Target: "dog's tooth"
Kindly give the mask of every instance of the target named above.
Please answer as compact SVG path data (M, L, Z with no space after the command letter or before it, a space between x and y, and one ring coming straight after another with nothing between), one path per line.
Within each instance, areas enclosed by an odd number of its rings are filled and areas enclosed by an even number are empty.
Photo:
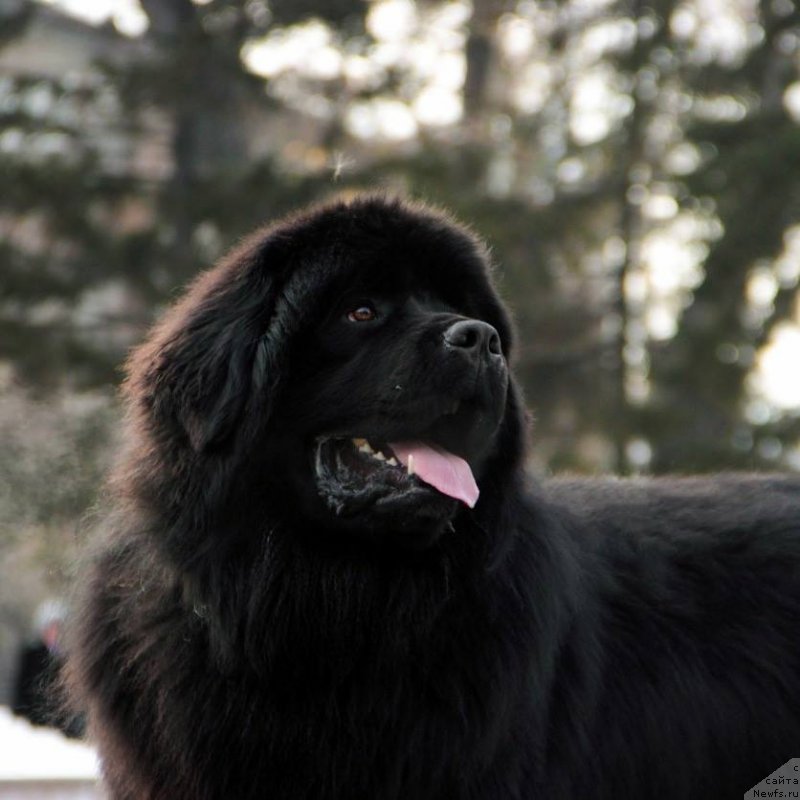
M366 454L370 454L373 452L372 451L368 444L364 443L358 447L359 452L361 452Z
M392 457L387 460L387 464L393 466L398 466L398 463L394 457Z
M407 471L409 476L414 475L414 458L413 454L409 454L407 466Z
M386 459L385 455L382 452L378 451L374 453L374 458L380 461L385 461Z

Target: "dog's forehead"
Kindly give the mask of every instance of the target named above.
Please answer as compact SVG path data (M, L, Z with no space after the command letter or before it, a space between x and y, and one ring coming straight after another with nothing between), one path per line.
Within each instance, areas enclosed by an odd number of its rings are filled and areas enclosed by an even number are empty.
M428 293L459 313L489 321L499 330L506 352L510 350L512 337L510 321L493 287L488 251L482 241L467 228L445 215L427 208L379 198L369 198L352 203L340 203L324 207L273 230L273 241L286 242L289 238L294 245L283 251L279 270L284 276L279 307L287 306L298 320L328 306L332 299L353 292L379 295Z
M289 218L276 226L271 233L282 241L290 240L304 252L306 262L313 253L313 260L331 263L328 257L335 254L340 266L370 263L374 269L409 267L429 269L451 262L469 263L482 271L487 261L486 249L481 240L467 228L442 212L423 206L385 198L368 196L349 202L339 202L315 208L298 217Z
M317 293L330 287L340 291L348 287L383 293L405 292L412 289L447 295L464 288L477 288L476 281L484 291L488 280L487 267L483 254L468 238L460 236L460 231L448 231L446 236L436 235L424 225L401 226L392 221L380 226L372 225L367 228L343 224L329 229L326 237L311 237L291 269L286 286L295 292Z
M329 299L347 297L365 299L414 297L444 304L467 315L473 310L473 301L485 296L489 288L482 264L474 265L460 260L457 254L446 252L438 254L434 252L421 253L409 248L395 246L370 251L354 250L341 252L335 263L322 268L326 279L303 284L311 295Z

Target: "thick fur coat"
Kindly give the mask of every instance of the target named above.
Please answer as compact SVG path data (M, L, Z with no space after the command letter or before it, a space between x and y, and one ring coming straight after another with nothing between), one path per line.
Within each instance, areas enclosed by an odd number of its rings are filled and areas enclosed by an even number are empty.
M125 389L128 445L109 486L114 507L82 574L70 643L68 680L75 704L87 710L110 795L117 800L302 800L675 799L736 798L790 758L800 755L800 482L797 478L740 476L670 480L534 482L525 476L525 425L522 401L509 366L512 325L493 288L486 250L476 237L440 212L369 195L312 209L265 228L198 280L131 357ZM467 463L481 495L473 507L424 479L376 462L377 443L417 437L439 465ZM389 459L401 448L380 444Z

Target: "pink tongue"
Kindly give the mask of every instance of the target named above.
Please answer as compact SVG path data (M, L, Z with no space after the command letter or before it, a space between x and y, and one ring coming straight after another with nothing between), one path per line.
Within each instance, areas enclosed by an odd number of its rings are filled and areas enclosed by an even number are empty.
M479 495L479 491L468 463L463 459L447 451L418 442L402 442L398 443L390 443L390 447L401 463L408 468L410 461L414 472L422 480L435 488L442 493L463 502L470 508L474 507Z

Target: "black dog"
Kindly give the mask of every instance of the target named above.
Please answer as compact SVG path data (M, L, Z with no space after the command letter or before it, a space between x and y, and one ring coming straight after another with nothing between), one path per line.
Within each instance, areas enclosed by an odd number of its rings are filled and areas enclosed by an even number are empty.
M70 679L76 702L88 709L111 797L175 800L452 798L641 799L736 798L800 751L800 480L789 478L728 477L692 480L526 484L523 406L508 364L513 337L507 314L492 288L485 249L476 238L442 214L397 201L366 197L323 206L266 228L199 280L131 359L127 385L129 446L112 483L116 509L85 575L71 644Z

